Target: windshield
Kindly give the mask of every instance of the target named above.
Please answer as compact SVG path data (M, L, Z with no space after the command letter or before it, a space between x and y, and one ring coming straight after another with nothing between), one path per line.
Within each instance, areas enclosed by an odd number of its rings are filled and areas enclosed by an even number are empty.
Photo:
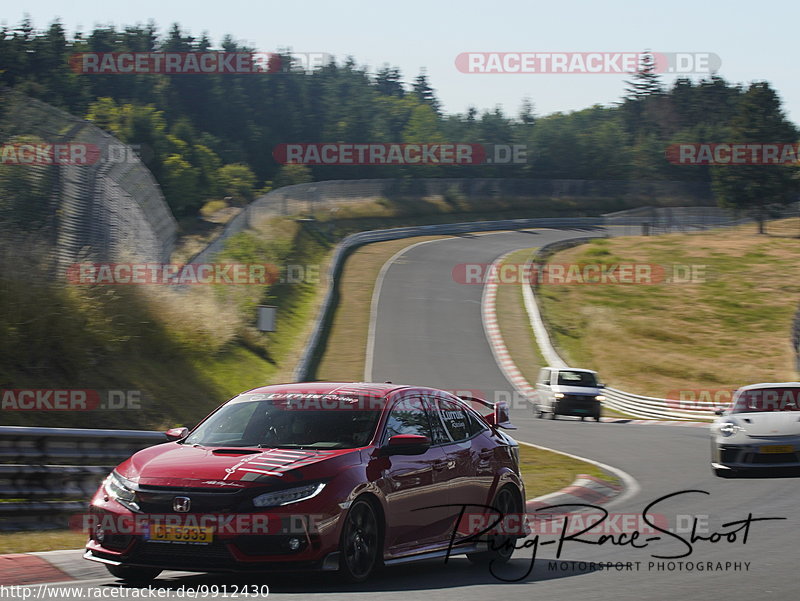
M277 395L243 395L225 405L199 426L195 432L185 439L184 444L221 447L297 448L320 449L334 449L353 448L367 445L372 439L381 410L373 397L368 404L355 397L341 397L330 395L290 395L293 397L265 398Z
M594 374L590 372L572 371L558 371L558 384L560 385L584 387L597 387L597 381Z
M734 403L733 413L770 412L793 411L798 411L800 403L800 388L771 388L765 389L746 390L739 394Z

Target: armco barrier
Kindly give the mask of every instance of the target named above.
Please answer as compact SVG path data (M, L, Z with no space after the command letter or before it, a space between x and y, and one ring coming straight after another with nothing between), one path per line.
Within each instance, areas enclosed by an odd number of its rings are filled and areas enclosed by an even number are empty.
M427 235L450 235L482 231L516 230L537 227L566 228L602 228L602 220L595 218L545 218L543 219L523 219L445 224L368 231L350 235L336 246L328 271L327 288L323 302L313 327L312 333L294 373L294 380L301 381L313 378L315 365L325 341L326 327L335 305L339 275L345 258L350 251L364 244Z
M167 441L164 433L151 431L50 428L0 426L0 530L66 526L69 515L87 510L87 501L99 484L114 467L138 450Z
M604 392L606 406L634 417L649 419L690 420L705 419L713 416L713 411L719 407L709 402L692 402L698 409L681 409L679 400L666 399L637 395L612 388L606 388ZM542 354L551 366L560 368L568 366L553 345L535 299L535 283L530 286L523 286L524 301L538 345ZM528 263L539 263L545 261L548 256L560 250L590 241L590 237L585 237L555 242L541 247L530 259Z

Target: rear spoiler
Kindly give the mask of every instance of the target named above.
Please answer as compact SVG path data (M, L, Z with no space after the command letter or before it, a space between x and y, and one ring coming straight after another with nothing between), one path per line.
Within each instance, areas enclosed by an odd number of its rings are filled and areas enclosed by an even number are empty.
M518 429L510 421L510 413L508 404L504 401L493 403L480 398L468 396L459 396L460 399L469 402L475 402L493 410L492 413L482 416L485 422L493 428L501 428L509 430Z

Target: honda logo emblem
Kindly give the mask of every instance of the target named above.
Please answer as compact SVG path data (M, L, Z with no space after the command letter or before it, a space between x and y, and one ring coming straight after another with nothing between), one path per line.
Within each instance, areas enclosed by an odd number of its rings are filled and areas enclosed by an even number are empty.
M184 513L189 511L191 506L191 499L188 497L174 497L172 506L174 511Z

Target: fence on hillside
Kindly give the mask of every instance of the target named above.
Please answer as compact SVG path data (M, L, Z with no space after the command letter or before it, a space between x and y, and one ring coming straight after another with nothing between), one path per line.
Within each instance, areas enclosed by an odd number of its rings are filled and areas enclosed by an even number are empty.
M4 112L0 128L2 143L7 144L19 139L37 141L44 144L82 144L95 159L79 164L37 165L4 165L3 169L33 169L52 178L52 191L46 209L51 218L48 231L55 246L55 261L60 272L70 264L79 260L116 261L132 257L144 262L167 262L172 252L176 237L177 225L156 181L133 149L94 125L51 106L12 91L0 91Z

